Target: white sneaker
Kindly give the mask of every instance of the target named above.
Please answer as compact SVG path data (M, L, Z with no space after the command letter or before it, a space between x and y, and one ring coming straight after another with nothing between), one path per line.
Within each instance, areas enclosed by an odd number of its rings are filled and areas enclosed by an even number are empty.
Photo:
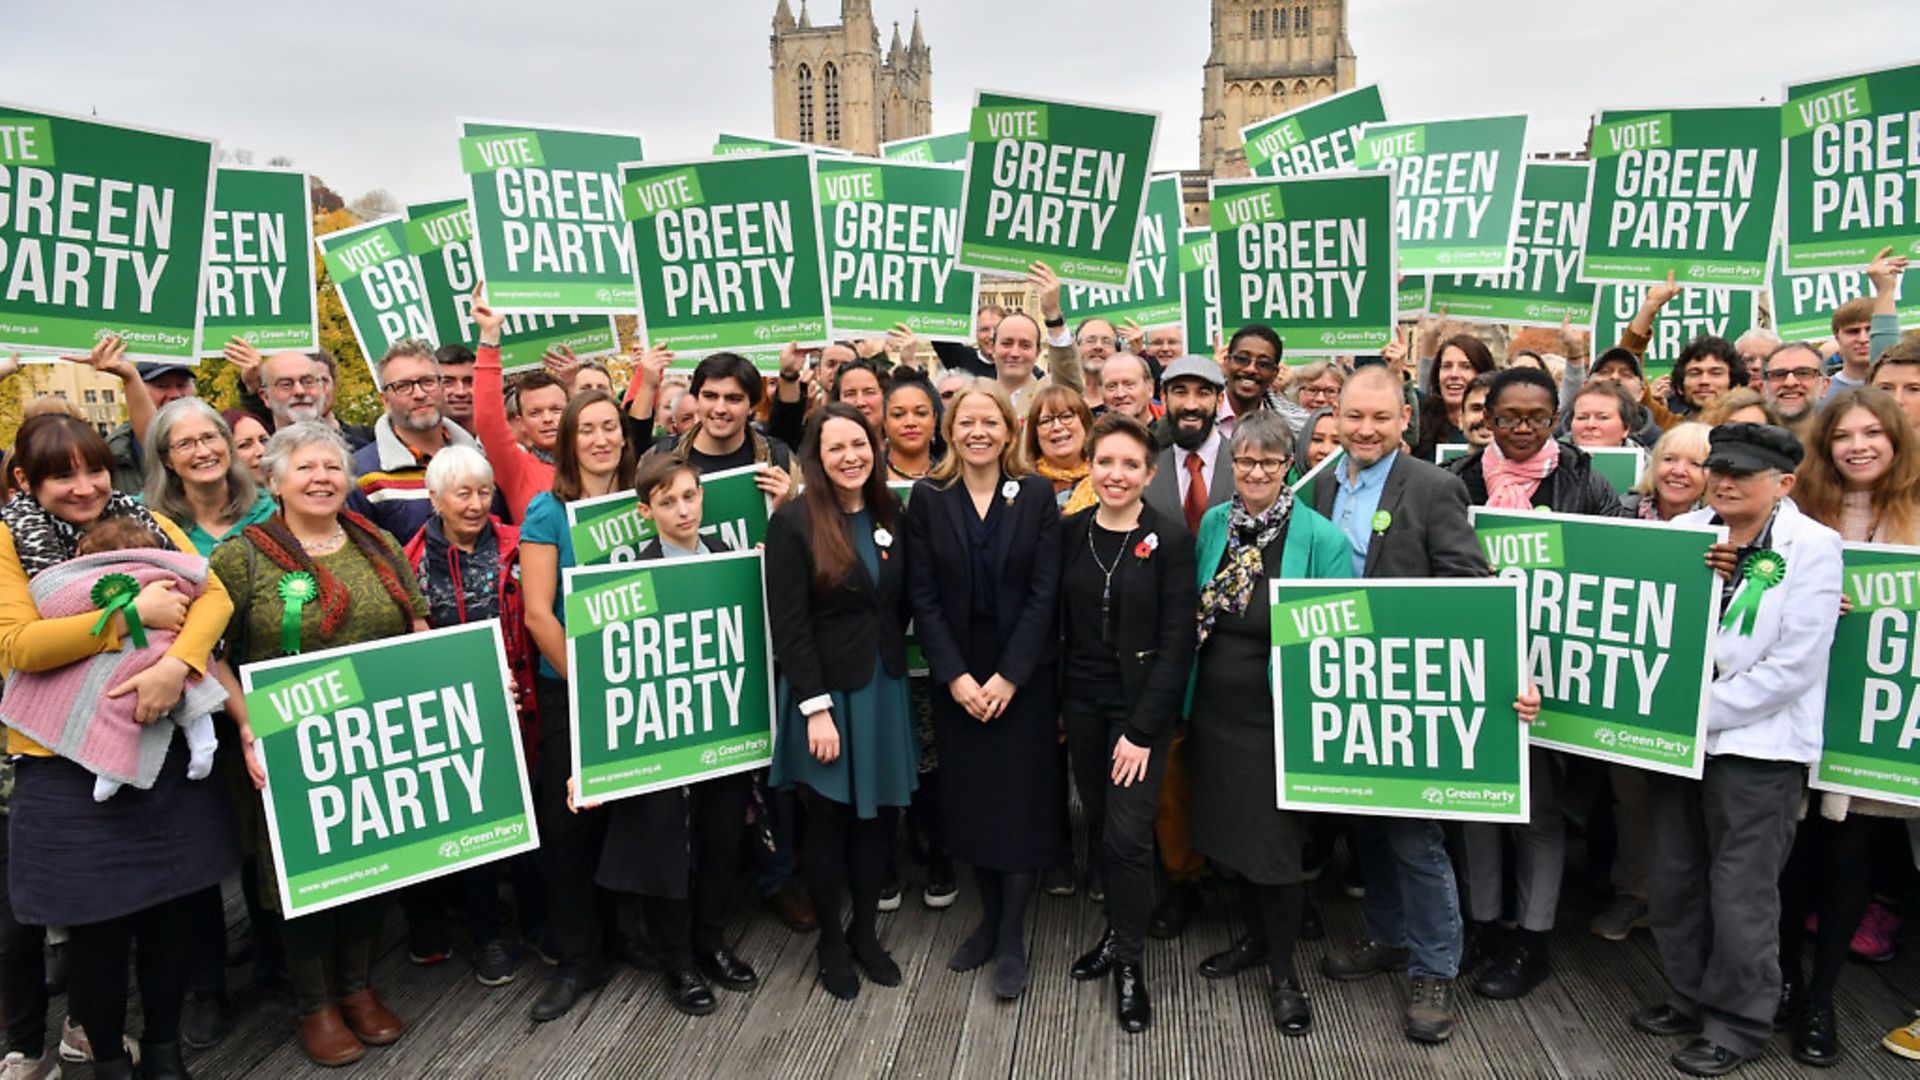
M28 1059L19 1051L8 1053L4 1059L0 1059L0 1080L58 1080L61 1076L61 1066L57 1056L44 1054L38 1058Z
M69 1016L63 1019L61 1042L57 1050L59 1058L70 1063L82 1063L91 1061L93 1056L89 1040L83 1028ZM134 1067L138 1067L140 1060L139 1043L131 1036L123 1035L123 1044Z

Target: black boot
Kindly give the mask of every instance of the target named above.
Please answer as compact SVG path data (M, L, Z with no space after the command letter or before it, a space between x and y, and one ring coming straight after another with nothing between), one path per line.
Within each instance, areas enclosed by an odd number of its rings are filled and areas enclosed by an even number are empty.
M1112 967L1116 999L1117 1016L1121 1026L1128 1033L1142 1033L1151 1023L1151 1005L1144 979L1143 965L1139 961L1114 960Z
M1275 981L1270 992L1270 1006L1275 1025L1282 1034L1289 1037L1301 1037L1309 1033L1312 1027L1312 1015L1308 997L1294 980Z
M1830 1067L1837 1062L1840 1052L1832 1006L1809 1003L1802 1011L1795 1026L1792 1043L1792 1057L1803 1064L1816 1067Z
M137 1075L144 1080L192 1080L182 1060L180 1043L176 1042L160 1043L149 1043L142 1040L141 1045L141 1063Z
M1475 984L1475 990L1483 997L1495 1000L1511 1000L1525 996L1551 973L1547 950L1547 936L1546 932L1519 930L1507 949L1486 968Z
M1088 981L1105 976L1113 969L1115 963L1114 950L1116 942L1115 932L1110 928L1105 931L1095 947L1078 958L1069 970L1070 977L1077 981Z

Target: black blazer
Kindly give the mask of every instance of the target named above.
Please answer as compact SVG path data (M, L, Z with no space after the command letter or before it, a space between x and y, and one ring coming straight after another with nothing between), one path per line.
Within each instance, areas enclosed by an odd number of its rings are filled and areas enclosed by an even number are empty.
M1460 478L1446 470L1417 458L1402 446L1390 468L1377 508L1391 517L1387 530L1372 532L1363 575L1368 578L1433 577L1483 577L1492 574L1467 517L1468 493ZM1346 474L1342 462L1339 475L1316 485L1315 511L1333 521L1335 496Z
M1059 571L1059 507L1051 482L1032 474L1019 480L1013 505L1005 508L994 557L998 570L996 609L1001 651L995 672L1017 686L1025 686L1043 666L1053 661L1057 652L1056 611ZM958 479L945 488L926 480L916 482L907 508L908 589L914 622L932 676L943 685L969 671L962 641L971 620L972 587L966 515L975 515L970 493ZM1003 498L997 486L993 498Z
M880 575L876 582L857 560L840 584L822 593L814 588L813 530L815 525L804 499L795 499L779 509L769 521L765 547L765 576L773 647L797 703L833 690L852 692L872 680L876 653L888 675L902 678L906 673L905 628L907 623L905 546L899 538L901 512L896 499L892 543L881 547Z
M1143 559L1136 557L1137 542L1121 553L1121 565L1114 575L1112 604L1122 691L1131 705L1126 723L1129 740L1148 747L1173 725L1181 706L1196 649L1196 616L1198 597L1195 543L1182 521L1174 522L1143 503L1137 537L1156 536L1159 544ZM1087 508L1064 519L1062 530L1062 565L1086 548L1097 508ZM1063 625L1076 614L1067 610L1065 589L1061 589ZM1081 618L1097 621L1098 611L1079 613Z

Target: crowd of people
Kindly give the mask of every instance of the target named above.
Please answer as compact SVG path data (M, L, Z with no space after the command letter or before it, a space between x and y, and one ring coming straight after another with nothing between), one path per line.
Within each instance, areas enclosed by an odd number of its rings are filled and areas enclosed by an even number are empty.
M2 703L13 770L0 899L0 1013L10 1042L0 1078L46 1078L65 1057L106 1076L186 1077L183 1048L216 1044L228 1029L223 881L241 881L254 985L291 995L301 1047L315 1063L344 1066L407 1032L372 982L388 896L284 919L259 792L265 778L234 671L246 663L499 618L542 844L537 852L400 890L410 960L444 966L462 934L474 979L490 987L515 981L533 956L549 967L531 1019L562 1017L626 961L660 973L667 1005L700 1016L761 978L731 936L748 891L794 932L817 934L817 984L838 1000L902 982L881 922L913 875L928 908L952 906L969 869L980 919L946 961L1012 1001L1030 985L1027 915L1037 896L1084 894L1105 907L1106 929L1070 967L1073 980L1110 982L1116 1022L1129 1033L1153 1024L1143 955L1216 904L1238 911L1237 939L1198 969L1215 980L1265 969L1272 1020L1285 1036L1310 1036L1318 990L1296 962L1297 942L1325 934L1305 886L1337 864L1364 914L1364 933L1326 955L1321 980L1408 976L1404 1031L1416 1043L1450 1038L1462 988L1496 1001L1524 997L1545 980L1571 852L1600 867L1612 897L1590 929L1616 942L1649 925L1671 990L1629 1019L1641 1032L1690 1038L1670 1059L1690 1075L1720 1075L1761 1054L1777 1029L1812 1066L1838 1060L1834 990L1848 956L1890 957L1897 904L1917 883L1901 805L1809 793L1846 541L1920 542L1920 336L1900 336L1894 288L1906 260L1885 253L1866 269L1874 294L1834 311L1832 343L1698 337L1652 380L1644 354L1670 281L1603 352L1563 328L1559 352L1496 351L1477 335L1410 327L1378 356L1287 363L1283 327L1241 326L1208 351L1166 329L1065 318L1052 272L1033 267L1038 313L981 308L975 345L939 343L925 356L909 331L810 351L788 346L771 375L729 352L685 364L666 348L636 347L629 384L561 349L532 372L502 371L500 315L475 291L471 345L398 341L374 366L384 412L369 428L334 416L332 357L227 346L242 385L240 408L218 412L196 397L190 369L129 363L111 337L80 361L123 380L129 422L106 438L53 400L32 402L8 456L0 525L0 659L15 676ZM1269 580L1482 577L1490 572L1468 520L1470 505L1725 526L1711 557L1729 603L1762 550L1788 567L1747 626L1719 630L1702 779L1676 778L1533 747L1529 822L1506 826L1276 809ZM626 492L657 529L641 560L725 551L702 527L702 475L749 465L772 508L763 561L779 695L773 766L597 806L573 798L563 571L575 563L566 504ZM79 736L21 719L26 686L48 696L62 674L100 678L100 713L173 724L140 769L125 772ZM154 567L105 613L57 606L84 560ZM1641 479L1621 493L1597 471L1593 450L1643 448ZM1919 1023L1888 1034L1887 1049L1920 1059ZM63 986L71 1015L51 1045L47 1000ZM1541 698L1524 687L1510 722L1530 723ZM138 991L142 1034L126 1036L130 988ZM1299 482L1337 452L1324 483Z

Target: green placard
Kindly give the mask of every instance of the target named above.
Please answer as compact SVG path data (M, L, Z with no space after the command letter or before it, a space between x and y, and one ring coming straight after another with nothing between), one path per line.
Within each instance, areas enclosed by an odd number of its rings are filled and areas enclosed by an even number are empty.
M577 565L585 567L636 562L641 548L655 536L654 524L640 513L634 493L626 491L564 504ZM751 465L701 475L703 535L719 538L734 552L758 547L765 539L768 517L767 498L755 482L760 467Z
M1226 228L1215 230L1222 326L1230 329L1260 322L1281 330L1289 357L1377 352L1391 340L1395 317L1394 228L1392 218L1392 177L1372 172L1295 179L1213 180L1211 210ZM1279 190L1281 211L1262 198L1235 198L1247 191Z
M1780 114L1784 141L1786 264L1789 273L1864 267L1881 249L1891 246L1896 253L1920 259L1920 192L1916 191L1915 164L1920 158L1920 63L1787 86Z
M1712 649L1719 604L1719 580L1705 562L1706 549L1726 538L1725 528L1475 508L1470 511L1484 555L1500 576L1523 583L1528 624L1528 672L1544 703L1529 736L1538 744L1654 771L1698 778L1704 761L1705 731L1713 675Z
M1583 281L1623 284L1663 278L1671 271L1680 284L1756 287L1765 283L1779 189L1781 155L1777 107L1759 106L1656 110L1605 110L1598 115L1592 135L1593 168L1588 197L1589 216L1580 275Z
M1397 283L1395 295L1396 315L1397 319L1407 319L1426 314L1433 309L1430 304L1433 278L1425 275L1406 274L1400 277Z
M221 165L217 170L213 211L201 295L204 307L202 356L221 356L225 342L237 336L265 354L281 351L309 351L319 348L309 180L305 172Z
M473 257L485 282L490 305L499 311L583 314L625 314L633 310L633 240L623 217L617 173L620 163L642 160L641 137L626 133L462 119L459 123L463 160L467 173L473 218Z
M1710 334L1734 341L1758 324L1758 290L1713 286L1689 286L1663 307L1655 318L1651 340L1642 364L1649 378L1668 372L1682 349L1697 336ZM1618 343L1646 295L1647 284L1606 285L1600 286L1591 327L1595 356Z
M1338 482L1338 469L1346 451L1337 447L1309 471L1295 480L1289 488L1301 505L1312 506L1319 505L1318 491L1321 484L1333 484ZM1298 473L1301 462L1296 460L1293 472Z
M1636 446L1583 448L1591 460L1595 471L1607 481L1616 494L1624 494L1631 491L1639 481L1644 470L1646 461L1646 454Z
M239 672L268 784L263 794L284 911L293 918L503 859L538 846L530 791L497 619L242 666Z
M87 355L98 338L115 333L127 343L128 358L194 364L202 353L202 268L210 238L216 143L210 140L0 103L0 352Z
M1144 210L1159 113L977 91L970 133L959 264L971 270L1021 275L1036 260L1048 263L1063 282L1117 287L1127 281L1136 227Z
M1817 788L1920 807L1920 701L1920 663L1916 657L1916 627L1920 625L1920 547L1848 543L1844 550L1844 592L1854 605L1836 629L1828 675L1823 750L1809 782Z
M1434 310L1445 306L1449 318L1506 324L1557 327L1566 319L1583 326L1592 320L1597 287L1578 279L1580 253L1587 227L1586 199L1589 163L1526 162L1524 169L1512 263L1503 270L1466 275L1433 275L1428 301Z
M1823 341L1832 337L1831 315L1835 309L1848 301L1873 295L1873 288L1863 269L1844 269L1788 274L1784 266L1784 245L1776 251L1774 271L1769 284L1774 331L1784 341ZM1920 328L1920 306L1907 303L1908 298L1920 298L1920 266L1910 265L1895 288L1902 330Z
M828 295L813 155L806 151L782 151L759 155L623 166L619 176L636 249L635 282L640 298L640 340L684 352L778 348L781 344L822 345L828 341Z
M604 597L582 613L596 624L593 630L568 636L569 690L573 736L572 787L582 801L601 802L765 766L771 761L773 730L773 670L762 583L762 552L748 551L564 571L566 592Z
M1520 582L1504 579L1271 581L1278 806L1282 808L1435 819L1525 822L1528 818L1526 735L1511 706L1519 690L1523 643Z
M830 336L836 339L886 333L901 322L928 339L971 343L977 275L955 266L964 171L956 166L823 158L815 161L830 305Z
M1212 230L1203 228L1182 228L1179 232L1180 249L1178 258L1185 312L1184 340L1190 344L1188 351L1201 355L1217 339L1224 341L1225 334L1222 328L1218 270Z
M425 339L437 346L441 341L425 289L420 263L409 253L405 217L394 215L318 237L317 242L330 278L367 364L378 382L377 363L395 341L409 337Z
M473 345L479 337L471 313L473 289L478 278L472 255L472 213L465 198L408 205L406 209L409 247L418 262L437 334L441 342ZM564 346L581 359L618 353L618 333L612 316L516 312L506 313L501 340L502 369L508 373L543 367L542 356L547 350Z
M1366 124L1384 122L1387 118L1377 84L1357 87L1256 122L1240 129L1248 165L1253 175L1295 177L1350 170L1357 166L1356 156L1361 130Z
M1149 182L1146 208L1137 229L1130 268L1126 280L1118 286L1064 285L1062 289L1062 309L1069 322L1077 325L1081 319L1098 315L1117 326L1129 318L1144 328L1170 325L1184 326L1186 319L1184 294L1178 274L1179 239L1183 218L1179 176L1168 174L1153 177ZM1204 342L1207 338L1187 339Z
M968 132L962 131L943 134L913 137L881 143L879 149L882 157L889 160L934 164L964 164L967 158L970 141Z
M1366 124L1355 153L1358 167L1389 169L1394 175L1394 211L1401 269L1408 273L1504 269L1508 264L1516 230L1527 120L1524 115L1424 122Z

